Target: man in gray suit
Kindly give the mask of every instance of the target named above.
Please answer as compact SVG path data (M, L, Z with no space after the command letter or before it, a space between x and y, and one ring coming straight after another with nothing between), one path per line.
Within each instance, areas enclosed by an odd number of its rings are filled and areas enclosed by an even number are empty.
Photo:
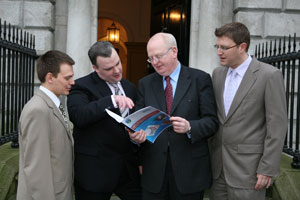
M216 29L215 34L217 38L216 47L220 62L223 67L216 68L213 73L213 84L216 98L218 115L220 126L217 134L212 137L210 141L210 147L213 175L213 183L210 194L210 199L215 200L231 199L256 200L265 199L265 191L270 185L272 180L278 173L280 160L284 139L287 129L287 123L286 102L283 78L281 72L275 67L263 63L252 57L247 53L250 43L250 35L246 26L240 23L234 22Z
M37 74L41 84L35 95L30 99L23 109L19 123L19 132L20 154L18 187L17 196L17 200L40 200L44 199L51 200L72 200L73 166L73 139L69 128L68 121L58 98L61 95L68 95L72 85L74 84L73 75L73 66L74 60L64 53L57 51L49 51L41 56L37 62Z

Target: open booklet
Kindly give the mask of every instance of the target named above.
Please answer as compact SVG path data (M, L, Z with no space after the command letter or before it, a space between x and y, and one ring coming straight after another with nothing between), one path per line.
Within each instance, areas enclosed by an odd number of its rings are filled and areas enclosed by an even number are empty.
M107 109L105 109L108 114L118 122L123 124L130 129L135 132L141 130L141 129L145 130L146 134L146 139L153 143L156 139L162 132L165 129L170 126L171 126L171 121L169 120L170 116L163 112L153 107L149 106L135 112L124 118Z

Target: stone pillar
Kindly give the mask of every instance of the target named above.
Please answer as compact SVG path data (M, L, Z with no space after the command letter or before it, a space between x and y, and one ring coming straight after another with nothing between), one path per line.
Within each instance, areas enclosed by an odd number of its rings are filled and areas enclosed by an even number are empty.
M59 50L63 52L66 52L67 38L67 26L68 20L67 22L68 16L68 0L60 0L55 2L55 25L54 36L55 34L54 41L54 49Z
M74 59L76 63L74 67L75 79L84 76L93 71L92 67L87 54L90 47L97 39L96 36L97 34L93 33L98 30L94 26L98 27L94 22L98 20L93 19L98 17L95 14L95 8L97 10L98 6L96 0L68 0L68 19L67 42L67 53Z
M196 0L192 0L191 20L190 39L190 58L189 62L191 67L200 69L205 71L211 74L214 68L219 67L219 60L217 56L216 51L213 46L216 42L216 38L214 34L215 29L223 24L223 23L228 21L228 12L230 12L228 3L232 3L232 0L226 0L226 2L222 2L222 0L213 0L215 1L208 0L204 0L200 1Z

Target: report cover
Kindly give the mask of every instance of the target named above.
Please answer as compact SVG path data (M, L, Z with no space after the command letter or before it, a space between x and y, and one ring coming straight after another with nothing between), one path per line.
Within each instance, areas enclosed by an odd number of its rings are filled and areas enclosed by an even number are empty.
M152 143L154 143L154 142L159 135L163 132L163 130L170 126L171 126L171 121L169 120L170 116L162 111L151 106L149 106L135 112L124 118L107 109L106 110L107 113L118 122L123 124L130 129L135 132L140 130L143 129L146 133L147 137L145 138Z

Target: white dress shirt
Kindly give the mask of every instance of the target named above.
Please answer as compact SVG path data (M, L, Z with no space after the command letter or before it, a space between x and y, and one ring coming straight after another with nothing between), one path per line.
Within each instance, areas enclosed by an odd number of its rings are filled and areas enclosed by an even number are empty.
M110 83L106 82L110 89L112 93L111 98L114 108L118 108L118 106L114 98L114 95L116 95L115 93L115 89ZM116 83L122 95L122 96L126 96L125 92L120 82L118 82ZM125 111L122 112L125 112L129 113L129 108L126 108Z
M231 76L233 72L234 71L235 71L237 75L235 77L235 81L234 79L235 84L232 86L235 88L231 88L230 91L231 92L233 92L233 97L234 97L237 91L244 76L252 60L252 57L249 55L247 59L240 65L237 68L233 69L230 66L229 68L226 77L225 81L224 94L223 92L224 106L225 104L225 97L228 92L228 84ZM232 105L231 104L233 100L233 98L232 101L228 104ZM227 113L226 114L227 116Z
M39 88L39 89L45 93L54 103L57 107L58 109L60 104L60 99L52 92L48 89L41 85Z

